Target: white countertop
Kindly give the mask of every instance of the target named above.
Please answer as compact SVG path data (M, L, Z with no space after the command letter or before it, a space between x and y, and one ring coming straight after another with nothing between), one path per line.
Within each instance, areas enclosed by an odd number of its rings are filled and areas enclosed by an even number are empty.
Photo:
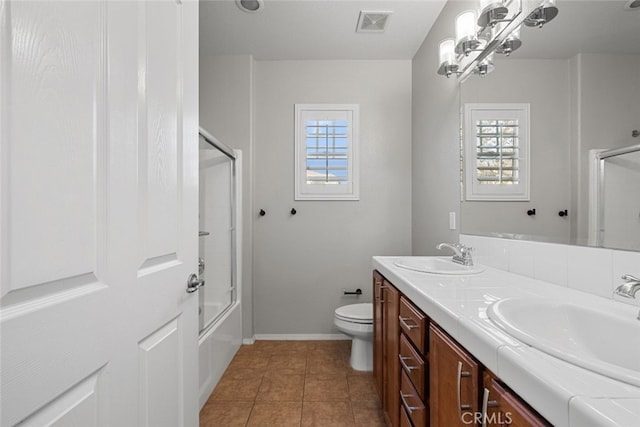
M373 266L377 270L427 315L442 327L484 365L499 377L552 424L559 427L619 426L640 427L640 388L614 380L550 356L517 340L501 330L487 316L487 306L499 300L518 297L541 297L602 306L608 309L619 307L622 303L489 267L482 274L467 276L453 276L429 274L408 270L395 266L394 262L406 257L373 257Z

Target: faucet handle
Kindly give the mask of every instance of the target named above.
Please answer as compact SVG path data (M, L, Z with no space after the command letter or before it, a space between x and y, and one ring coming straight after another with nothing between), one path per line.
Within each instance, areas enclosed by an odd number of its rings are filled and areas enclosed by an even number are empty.
M632 275L628 274L624 274L621 278L626 281L630 282L631 281L636 282L640 282L640 279Z

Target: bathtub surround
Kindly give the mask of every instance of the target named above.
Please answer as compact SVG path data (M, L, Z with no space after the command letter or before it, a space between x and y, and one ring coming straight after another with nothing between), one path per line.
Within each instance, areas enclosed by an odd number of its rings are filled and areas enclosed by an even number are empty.
M252 260L253 256L252 242L253 236L252 177L253 147L253 58L249 55L233 55L218 57L212 57L200 52L200 93L200 126L213 132L215 137L229 146L242 151L243 159L243 172L239 176L243 184L240 192L243 209L242 216L238 223L242 225L241 253L242 267L241 271L243 287L238 296L243 305L242 323L244 338L253 336Z

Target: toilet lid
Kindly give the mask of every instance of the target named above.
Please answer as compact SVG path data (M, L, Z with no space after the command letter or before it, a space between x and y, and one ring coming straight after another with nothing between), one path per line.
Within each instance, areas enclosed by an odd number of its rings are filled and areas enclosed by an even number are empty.
M372 322L373 320L373 307L372 303L360 303L340 307L335 310L335 315L340 318L347 320L355 321L359 323Z

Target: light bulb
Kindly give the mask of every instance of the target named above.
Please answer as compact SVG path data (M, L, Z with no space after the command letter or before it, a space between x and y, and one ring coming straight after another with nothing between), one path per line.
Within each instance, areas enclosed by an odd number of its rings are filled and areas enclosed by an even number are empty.
M462 42L475 39L476 37L476 15L474 11L466 11L457 16L455 24L456 45Z
M439 46L439 66L446 65L451 65L455 63L455 55L454 51L455 47L454 40L450 38L442 41Z

